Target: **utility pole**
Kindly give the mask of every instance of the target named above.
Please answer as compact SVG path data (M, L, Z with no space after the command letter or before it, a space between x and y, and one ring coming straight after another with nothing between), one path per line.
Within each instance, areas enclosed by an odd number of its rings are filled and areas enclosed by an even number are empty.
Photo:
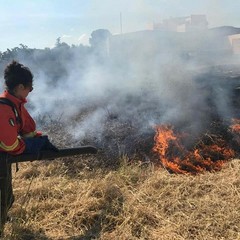
M120 32L122 35L122 13L120 11Z

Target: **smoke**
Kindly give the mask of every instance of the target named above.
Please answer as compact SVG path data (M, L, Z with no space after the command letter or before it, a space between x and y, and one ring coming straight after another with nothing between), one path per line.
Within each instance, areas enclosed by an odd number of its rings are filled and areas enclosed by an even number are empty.
M76 139L82 141L90 135L100 142L104 136L108 124L117 121L136 130L138 134L144 134L152 131L154 126L160 124L172 124L190 133L196 137L211 122L213 113L227 119L232 113L230 88L225 88L225 85L219 85L214 74L209 71L209 66L223 65L229 62L233 57L230 53L231 49L225 42L225 38L219 38L216 43L216 37L205 33L197 34L163 33L148 31L130 34L111 36L106 49L102 46L94 51L82 49L80 53L77 49L67 47L54 49L49 52L49 56L56 54L57 58L51 57L44 59L41 51L35 51L31 58L27 59L20 55L17 60L30 67L34 75L34 90L29 96L29 108L32 115L36 118L40 115L48 116L52 119L61 119L69 133Z
M68 65L66 77L61 80L53 87L49 86L46 75L40 74L40 78L36 82L36 93L31 96L31 100L34 104L35 110L41 114L50 114L53 118L61 114L65 123L67 124L71 123L71 119L86 109L94 109L88 112L86 117L72 126L70 124L69 128L76 138L80 138L91 132L100 136L103 129L103 123L107 121L110 113L116 115L122 122L131 121L133 125L139 128L139 132L151 128L156 124L164 123L183 124L185 128L190 128L192 132L201 132L201 128L209 122L209 107L207 104L207 96L199 89L195 80L194 71L195 65L180 59L176 52L171 52L158 59L153 61L148 54L139 57L132 55L129 60L124 56L118 56L118 61L114 62L115 58L111 59L107 63L101 64L92 59L88 63L86 68L80 70L76 68L74 63L78 61L78 55ZM221 92L217 91L214 101L218 108L220 114L227 114L228 104L227 92Z

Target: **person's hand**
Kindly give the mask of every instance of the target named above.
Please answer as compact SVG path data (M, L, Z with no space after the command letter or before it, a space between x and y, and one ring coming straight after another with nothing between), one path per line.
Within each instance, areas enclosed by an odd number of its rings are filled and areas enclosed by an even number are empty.
M25 138L24 141L26 146L25 149L24 153L38 153L42 150L47 150L58 151L58 149L49 141L48 136L44 135L45 136L41 136L32 138Z

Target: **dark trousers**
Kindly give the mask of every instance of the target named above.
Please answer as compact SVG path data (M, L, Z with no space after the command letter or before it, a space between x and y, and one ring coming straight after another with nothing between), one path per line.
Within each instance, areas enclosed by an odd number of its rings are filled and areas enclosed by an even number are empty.
M1 204L0 215L1 215L0 220L1 221L0 226L0 234L2 235L3 230L5 222L7 221L7 216L8 212L12 205L14 201L14 198L12 184L12 169L11 165L13 164L7 162L7 157L5 154L1 153L0 154L0 200Z

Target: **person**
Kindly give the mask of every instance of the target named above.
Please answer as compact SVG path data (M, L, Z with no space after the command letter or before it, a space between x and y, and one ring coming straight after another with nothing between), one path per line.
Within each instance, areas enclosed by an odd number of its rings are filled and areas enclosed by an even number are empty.
M18 62L14 60L9 64L7 65L4 71L5 86L5 90L0 96L1 103L7 102L11 104L0 104L0 152L5 152L12 155L18 155L24 153L37 153L44 149L57 151L57 148L49 141L48 136L42 134L42 132L36 130L36 124L25 107L25 105L27 102L26 98L33 90L33 75L29 68Z

